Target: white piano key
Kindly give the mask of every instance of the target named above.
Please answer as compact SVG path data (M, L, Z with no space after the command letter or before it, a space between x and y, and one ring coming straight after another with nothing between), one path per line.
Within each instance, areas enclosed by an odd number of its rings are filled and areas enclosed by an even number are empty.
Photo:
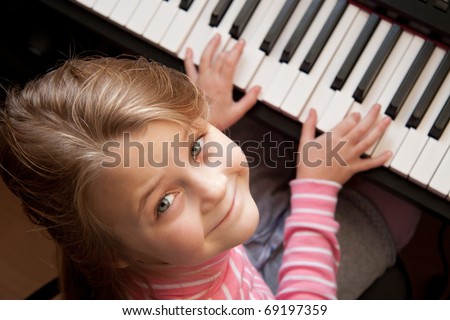
M337 125L346 115L354 102L353 95L356 88L370 64L372 60L390 29L391 25L389 22L382 20L378 25L374 33L362 53L345 83L341 91L335 91L335 92L325 112L324 118L322 126L330 129Z
M433 176L428 186L428 189L442 197L447 197L450 193L450 148L449 148L439 166Z
M262 62L256 71L246 89L248 89L257 85L261 87L259 98L261 101L264 97L265 93L280 65L280 59L284 48L288 42L297 25L304 15L312 1L313 0L306 0L304 1L300 1L276 43L270 54L264 57Z
M162 2L162 0L141 0L139 4L126 25L126 28L140 35L143 34L147 26L155 15L157 13L158 9Z
M446 152L450 144L450 126L448 125L439 140L429 137L428 136L426 144L419 157L415 163L409 175L409 179L422 186L426 187L429 183L434 173L438 167ZM430 119L432 124L440 112L448 98L450 90L450 74L448 74L428 109L424 118L421 123L427 120L425 117L429 114L428 118Z
M398 174L404 177L408 176L413 167L415 162L419 156L426 143L427 139L427 135L413 128L409 128L407 132L406 136L402 142L400 147L391 163L391 169Z
M283 1L276 1L276 2L269 0L262 0L257 7L253 13L245 28L240 37L240 39L244 39L246 42L246 46L250 47L259 48L260 45L271 26L277 15L283 6ZM229 44L227 49L230 49L233 44Z
M354 20L331 62L313 93L308 103L311 106L316 109L323 110L322 114L318 119L317 128L323 132L331 130L332 128L329 123L330 119L334 119L333 111L337 108L333 108L327 109L332 99L335 92L331 87L333 81L357 39L368 19L369 15L367 12L360 10Z
M389 147L393 154L393 155L386 165L391 165L400 148L401 145L409 130L406 126L406 124L415 107L436 69L439 63L436 59L430 59L425 66L412 88L396 118L387 129L387 133L391 138L393 147Z
M438 141L432 138L428 138L427 142L415 164L408 178L423 187L426 187L430 182L430 181L442 160L449 146L450 132L450 126L444 132L442 137Z
M361 103L355 101L352 105L350 112L359 112L362 116L366 115L374 104L379 102L380 97L393 75L405 52L405 48L408 48L413 38L413 34L403 31L391 52L390 53L385 62L363 102ZM370 155L373 151L377 143L376 141L365 153L366 155ZM381 113L387 108L387 105L381 105Z
M448 140L445 144L430 138L427 139L421 135L417 137L421 140L418 141L422 147L420 155L416 160L412 169L408 178L423 187L426 187L432 177L434 173L437 169L445 153L448 148ZM447 166L444 170L448 170Z
M292 117L298 118L300 111L295 101L290 100L284 103L285 97L294 83L296 78L300 76L300 66L317 36L322 28L337 2L337 0L329 1L325 1L294 54L288 64L284 63L281 64L280 68L275 76L264 97L264 102L277 108L281 107L281 111Z
M306 74L300 71L299 68L326 22L337 2L338 1L325 1L316 16L294 54L288 64L282 63L266 93L263 98L266 103L276 108L281 108L282 112L294 118L298 118L302 106L299 105L298 97L294 95L287 96L297 80L303 82L308 78ZM297 93L300 95L301 91Z
M96 1L97 0L78 0L76 1L83 5L87 7L91 8L95 5Z
M306 73L298 71L296 74L290 72L289 75L295 75L291 81L291 77L285 80L289 80L284 83L289 89L285 91L279 91L279 95L274 92L274 85L271 86L266 96L266 101L275 107L279 107L281 104L281 110L285 113L298 120L299 115L304 105L302 97L302 91L304 88L299 89L300 85L307 83L310 78ZM296 92L298 96L292 93L293 94L288 95L289 92ZM306 88L308 92L310 88ZM283 69L279 69L283 71Z
M381 138L378 142L374 147L370 148L367 154L371 154L372 157L376 157L386 151L391 151L394 156L396 152L400 147L407 134L408 130L404 125L393 120ZM389 167L393 159L393 155L383 166Z
M424 42L423 38L416 36L414 36L412 41L406 51L400 62L396 67L393 74L378 100L381 105L383 110L385 110L391 101L419 52ZM392 129L388 128L379 141L378 144L374 144L374 146L367 151L367 154L375 157L388 150L393 152L398 149L403 139L406 134L405 130L399 129L403 126L392 125ZM389 165L392 159L391 157L390 161L385 163L385 167Z
M220 23L217 27L209 27L209 18L208 16L207 28L203 29L201 34L201 38L197 38L193 42L191 36L188 38L186 45L190 46L194 52L194 63L198 65L200 62L201 54L204 50L206 46L213 36L220 33L222 41L217 51L218 52L222 51L227 45L230 38L229 31L235 19L244 5L246 0L234 0L227 11ZM181 53L184 58L185 52L185 47L183 47ZM213 10L214 8L210 9Z
M401 60L398 64L394 65L394 69L393 74L390 79L379 98L378 97L378 102L383 106L385 110L394 96L400 85L407 73L419 52L424 42L423 38L417 36L413 36L411 41L408 47L406 47L401 43L402 39L399 39L399 49L405 50L405 52L401 58ZM409 33L408 37L412 36Z
M238 15L245 4L246 0L233 0L233 1L223 18L217 27L214 28L220 29L223 33L224 32L228 33L231 28L233 23Z
M300 92L300 98L298 102L302 110L299 120L303 123L307 118L311 108L315 108L315 109L319 118L322 115L324 110L318 106L307 103L312 93L332 59L342 41L348 32L354 32L354 30L349 30L349 29L355 18L359 10L360 9L352 4L348 5L339 22L330 36L320 55L308 76L308 79L306 83L296 82L288 95L294 94Z
M206 6L200 15L188 36L182 47L178 52L177 56L184 61L186 50L188 47L193 49L194 53L194 62L198 65L200 60L201 52L202 54L205 44L205 38L209 37L210 32L212 28L209 24L211 15L219 0L208 0Z
M158 8L158 10L149 24L143 34L144 38L148 39L155 44L159 44L163 37L166 31L174 19L179 9L179 5L182 0L173 0L169 1L163 1Z
M166 32L160 44L162 47L172 53L177 53L186 39L193 27L201 12L206 4L207 0L195 0L188 11L183 10L179 10L175 18Z
M128 21L132 15L134 11L138 5L140 0L119 0L112 12L109 16L110 19L117 23L121 25L125 25Z
M366 115L374 104L378 102L381 95L389 82L407 49L413 39L413 35L409 32L403 31L397 41L394 47L387 58L382 68L376 78L362 103L355 102L349 112L360 112L362 116ZM387 108L387 105L381 105L381 113Z
M119 0L97 0L94 5L93 8L94 11L102 15L107 17L110 15L118 1Z
M210 32L206 39L208 43L216 34L220 34L222 40L220 45L217 51L217 54L227 48L231 39L231 36L229 32L231 28L234 21L240 12L242 8L245 4L245 1L240 0L236 0L231 4L224 17L217 27L210 28ZM236 1L236 5L234 7L233 5ZM267 0L264 1L265 4Z
M423 120L417 129L406 128L407 132L406 136L394 155L390 165L391 170L405 177L408 176L414 164L426 142L427 135L433 123L434 119L430 115L432 114L427 112ZM443 58L445 53L443 49L437 47L434 51L407 98L400 112L395 121L401 123L407 124L406 123L427 86Z
M260 65L265 56L265 53L259 49L260 46L270 28L284 4L283 1L269 1L271 0L261 2L248 23L241 36L246 42L243 53L238 63L234 77L233 82L235 86L241 89L245 89L248 85L251 79ZM238 41L232 38L228 44L228 50Z

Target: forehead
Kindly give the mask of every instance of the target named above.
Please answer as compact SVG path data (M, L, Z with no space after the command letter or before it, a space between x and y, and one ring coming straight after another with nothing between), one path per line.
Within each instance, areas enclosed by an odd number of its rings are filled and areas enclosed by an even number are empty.
M189 131L183 126L173 122L167 121L154 121L142 130L131 132L125 132L115 140L107 143L103 146L104 156L114 158L114 165L110 165L109 168L118 167L123 167L125 168L138 166L143 168L142 160L156 160L154 161L143 161L150 167L153 163L157 168L160 158L170 156L174 148L182 146L187 146L189 142L193 141L194 133ZM179 146L178 142L185 142ZM150 157L153 159L144 159Z

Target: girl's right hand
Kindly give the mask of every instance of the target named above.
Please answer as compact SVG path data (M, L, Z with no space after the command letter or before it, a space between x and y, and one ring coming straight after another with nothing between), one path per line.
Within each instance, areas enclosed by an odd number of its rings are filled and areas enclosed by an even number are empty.
M393 155L389 150L376 157L366 158L360 158L382 135L390 123L390 117L385 117L377 121L380 110L380 105L376 104L372 108L368 114L362 119L359 113L352 113L347 116L334 128L329 132L323 133L315 139L315 130L317 119L317 113L312 108L307 120L306 120L303 125L298 152L297 178L301 179L304 178L329 180L342 184L349 180L353 175L359 172L368 170L382 165Z
M190 79L195 83L203 90L210 100L211 111L210 114L210 123L221 130L228 128L242 118L247 111L255 105L260 90L260 86L253 87L246 92L244 96L237 101L233 100L233 78L239 61L242 55L245 44L243 40L238 41L230 50L227 50L217 53L221 40L220 34L216 34L208 44L202 53L198 70L193 61L193 51L189 47L186 52L186 57L184 61L186 72Z

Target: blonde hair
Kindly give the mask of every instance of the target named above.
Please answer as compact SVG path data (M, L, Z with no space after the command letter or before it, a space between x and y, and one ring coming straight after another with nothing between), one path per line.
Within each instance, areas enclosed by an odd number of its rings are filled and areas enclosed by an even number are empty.
M0 151L1 175L6 184L22 201L25 212L35 224L44 228L59 246L61 259L61 277L63 296L69 299L94 298L106 299L125 298L132 280L142 275L143 269L122 247L120 241L94 213L92 209L92 189L105 155L101 150L105 142L116 139L124 133L142 129L151 121L163 119L176 122L188 128L200 130L206 126L207 116L207 106L204 94L182 73L148 61L144 58L126 57L109 58L105 57L92 57L83 59L70 59L58 68L30 82L22 90L12 87L0 112ZM119 259L126 262L130 267L123 269L114 266Z

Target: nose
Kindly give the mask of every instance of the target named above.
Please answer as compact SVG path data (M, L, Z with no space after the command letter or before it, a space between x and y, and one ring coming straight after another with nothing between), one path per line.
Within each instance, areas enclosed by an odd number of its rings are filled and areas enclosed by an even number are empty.
M189 173L190 177L190 187L196 194L199 200L200 206L200 210L203 214L209 212L213 209L225 198L227 191L227 183L228 179L226 173L219 168L203 166L200 168L192 168Z

